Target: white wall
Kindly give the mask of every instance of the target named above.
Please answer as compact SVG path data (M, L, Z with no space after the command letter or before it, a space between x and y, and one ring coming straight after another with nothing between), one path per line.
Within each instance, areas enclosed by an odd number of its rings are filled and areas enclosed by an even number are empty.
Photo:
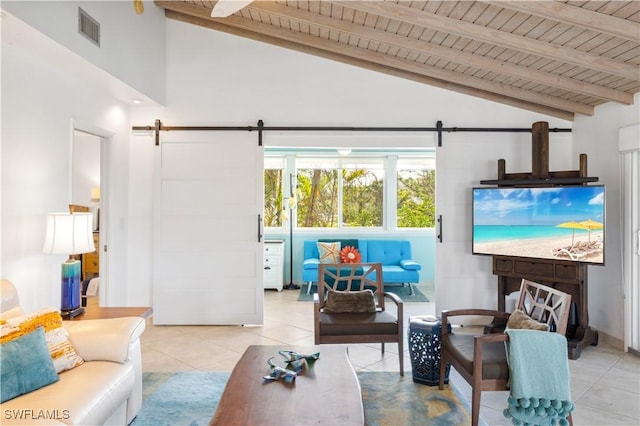
M119 1L10 1L2 0L2 8L29 25L87 60L153 100L160 103L164 101L165 86L164 11L149 1L144 2L146 11L140 15L134 14L133 0ZM78 33L78 7L82 9L100 23L100 48ZM131 92L116 94L121 100L127 102Z
M589 287L589 319L592 326L619 339L623 339L624 288L621 259L621 197L620 156L618 150L619 129L640 122L640 94L635 94L633 105L627 106L612 102L596 107L594 117L577 116L574 125L574 140L573 149L575 154L584 153L588 154L588 175L600 177L599 183L606 185L605 267L590 266L588 271Z
M3 278L11 279L17 287L25 308L30 310L47 306L60 306L60 265L66 256L42 254L46 213L67 210L71 199L71 151L74 125L88 126L111 137L107 152L114 165L108 183L111 190L110 252L112 263L119 266L111 276L112 281L106 299L115 304L125 304L127 300L126 290L127 250L126 238L128 225L127 205L129 162L129 107L87 82L81 77L55 66L48 59L43 59L39 52L55 53L63 60L69 52L45 37L31 30L23 23L8 13L2 13L2 110L1 149L2 197L2 251L0 257L0 272Z

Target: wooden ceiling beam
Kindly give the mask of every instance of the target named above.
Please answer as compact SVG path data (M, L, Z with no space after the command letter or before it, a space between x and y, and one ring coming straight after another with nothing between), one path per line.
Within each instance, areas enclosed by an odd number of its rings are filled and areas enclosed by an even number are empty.
M589 30L594 30L612 36L620 38L640 44L640 24L632 21L601 13L564 3L553 1L492 1L490 0L486 2L501 8L505 8L533 15Z
M335 3L345 7L434 30L450 33L538 56L544 57L636 81L640 80L640 69L637 65L621 62L569 48L535 40L522 36L431 13L399 4L382 1L336 1Z
M323 15L320 15L303 10L271 2L257 1L248 6L251 9L264 12L287 19L291 19L298 22L322 27L342 33L414 51L429 56L433 56L460 64L492 71L497 73L531 81L580 94L585 94L609 101L614 101L629 105L633 104L633 94L534 69L446 47L420 40L410 38Z
M417 74L454 83L488 92L494 93L532 103L536 103L557 109L587 115L593 115L593 107L586 105L551 96L540 94L448 70L432 67L373 51L367 50L296 32L253 21L236 16L231 16L219 20L209 18L204 8L180 2L157 2L167 9L180 12L210 21L217 21L221 24L255 32L278 39L296 43L326 51L349 56L380 65L405 70Z
M220 20L216 21L171 10L165 8L165 14L167 18L231 34L303 53L370 70L432 86L514 107L539 113L569 121L573 121L575 117L573 112L551 107L543 106L535 103L512 98L496 93L489 92L417 74L407 71L362 60L345 55L331 52L276 38L257 32L226 25ZM156 4L160 5L161 1L156 0Z

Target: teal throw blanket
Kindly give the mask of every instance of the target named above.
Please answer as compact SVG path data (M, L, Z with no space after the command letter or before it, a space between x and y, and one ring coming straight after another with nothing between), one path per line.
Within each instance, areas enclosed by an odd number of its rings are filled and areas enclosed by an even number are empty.
M524 329L508 329L504 332L510 337L507 346L510 380L510 395L508 399L508 408L504 410L505 417L511 418L514 425L553 425L558 424L563 426L568 424L567 417L574 407L571 401L567 347L567 341L565 337L557 333Z

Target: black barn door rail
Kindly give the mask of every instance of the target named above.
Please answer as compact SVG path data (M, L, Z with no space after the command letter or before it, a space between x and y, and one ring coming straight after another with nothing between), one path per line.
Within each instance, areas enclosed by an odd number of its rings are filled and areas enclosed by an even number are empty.
M258 135L259 145L262 145L262 133L266 131L309 131L313 132L330 131L361 132L436 132L438 135L438 146L442 147L442 133L465 132L491 132L514 133L531 133L531 128L507 128L491 127L487 128L475 127L443 127L443 122L438 120L435 127L400 127L356 126L265 126L263 121L259 120L256 126L169 126L163 125L159 119L156 119L153 126L133 126L132 131L151 131L155 132L155 144L159 146L159 131L257 131ZM561 132L565 133L573 130L569 128L553 128L548 131L556 133Z

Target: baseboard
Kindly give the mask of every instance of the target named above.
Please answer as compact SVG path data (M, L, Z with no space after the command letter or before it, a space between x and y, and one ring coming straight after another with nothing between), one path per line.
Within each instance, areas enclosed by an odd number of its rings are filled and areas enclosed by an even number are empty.
M596 330L598 334L598 340L599 344L605 344L614 348L618 350L625 351L624 342L623 340L610 335L599 330Z

